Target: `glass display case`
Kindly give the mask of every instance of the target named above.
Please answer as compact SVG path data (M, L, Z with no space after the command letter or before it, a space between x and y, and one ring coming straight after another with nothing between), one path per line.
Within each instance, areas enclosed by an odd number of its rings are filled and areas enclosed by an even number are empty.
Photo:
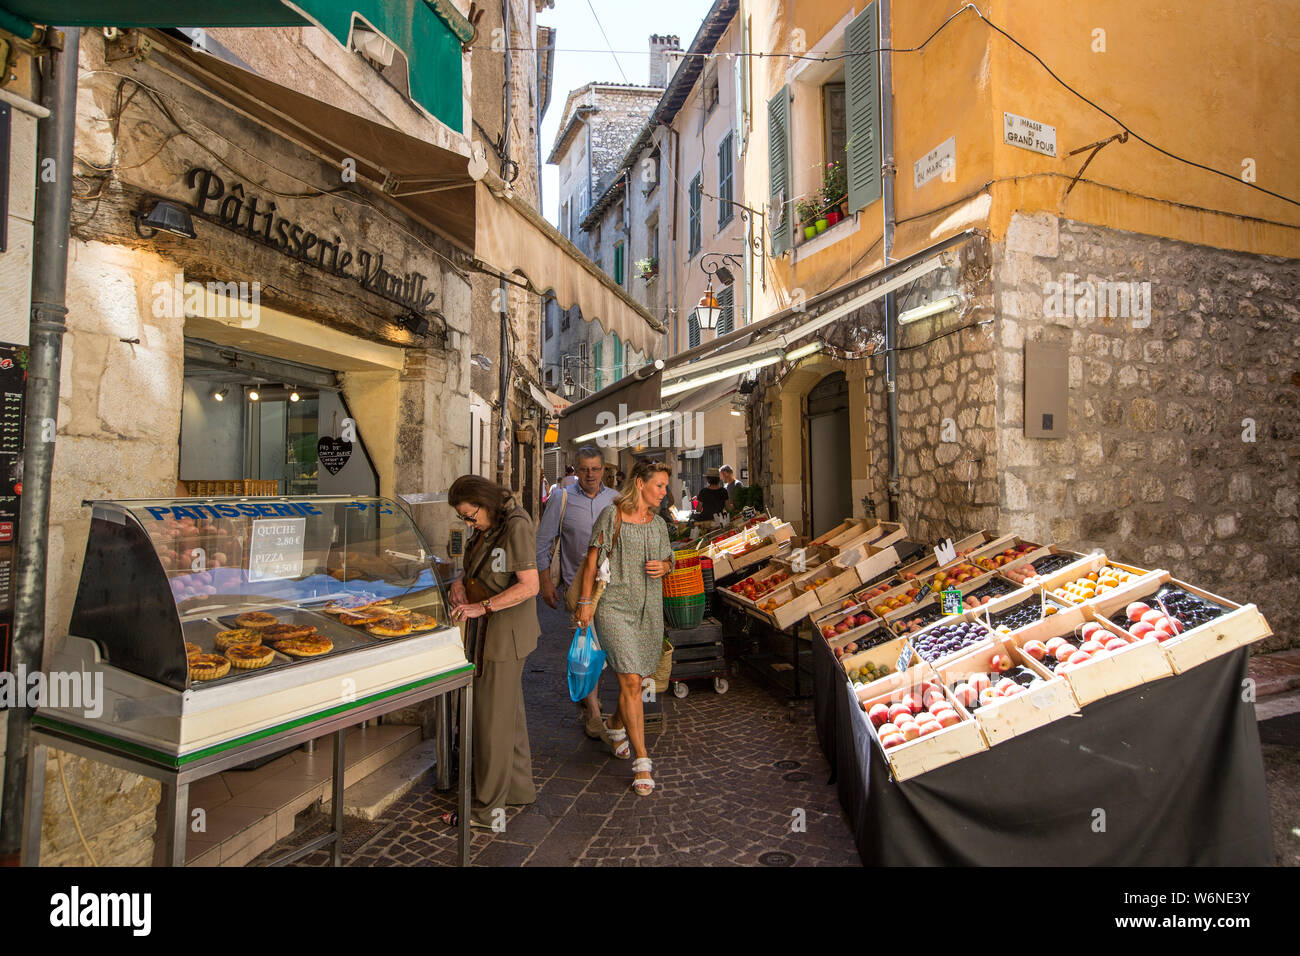
M109 736L153 761L175 767L305 727L313 722L378 709L410 696L422 696L449 678L472 675L460 629L450 622L445 593L425 541L406 510L381 497L314 496L303 498L206 498L94 501L80 583L69 631L46 664L51 671L87 675L82 686L103 688L92 707L48 704L37 717L66 734Z
M210 687L331 655L340 655L450 627L443 589L419 531L401 506L382 498L316 497L301 499L198 499L94 501L87 551L70 631L97 644L108 664L177 689ZM191 653L220 657L242 636L271 652L203 669L187 666Z

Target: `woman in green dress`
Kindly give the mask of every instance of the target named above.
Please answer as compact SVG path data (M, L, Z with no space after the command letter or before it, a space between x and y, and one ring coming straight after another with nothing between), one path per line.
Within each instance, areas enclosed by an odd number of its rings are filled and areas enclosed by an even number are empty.
M580 627L594 622L597 638L619 680L619 705L604 729L604 737L618 757L625 758L635 752L633 789L642 797L653 792L652 764L645 747L642 678L655 672L662 656L663 618L662 578L672 569L672 552L666 523L657 513L668 487L671 470L661 462L642 462L634 467L619 496L596 519L582 576L577 622ZM599 570L607 566L607 585L594 612L590 600Z

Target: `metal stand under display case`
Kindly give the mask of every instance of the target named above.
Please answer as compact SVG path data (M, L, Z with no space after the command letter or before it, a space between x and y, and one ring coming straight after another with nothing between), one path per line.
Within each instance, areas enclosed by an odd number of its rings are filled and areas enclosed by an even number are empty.
M166 767L131 753L113 741L88 741L37 717L32 728L23 866L38 866L47 747L95 760L162 782L164 822L155 836L155 863L166 866L184 866L190 814L189 785L272 752L332 734L334 743L332 786L332 831L268 863L271 867L287 864L332 844L332 866L342 866L343 804L346 729L369 719L437 697L450 710L450 693L460 689L459 727L460 737L458 804L458 863L468 867L470 858L470 785L472 774L472 673L462 673L384 701L200 760L179 769ZM449 752L449 726L444 722L440 728L438 753ZM445 772L440 762L436 772L441 776Z

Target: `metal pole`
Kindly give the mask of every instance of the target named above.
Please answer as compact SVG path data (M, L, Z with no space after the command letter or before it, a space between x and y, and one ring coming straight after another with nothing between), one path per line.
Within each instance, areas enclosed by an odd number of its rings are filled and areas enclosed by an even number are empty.
M43 663L49 512L59 394L62 338L66 328L64 321L78 66L79 29L67 28L51 34L51 54L38 60L41 103L52 112L50 118L39 122L37 138L37 169L50 159L54 164L52 182L38 175L35 196L35 228L32 257L30 348L26 393L25 436L14 624L14 670L39 671ZM22 843L31 711L20 703L9 713L5 759L4 793L0 803L0 864L17 863Z
M896 174L893 125L891 38L891 0L881 0L879 11L879 84L881 99L883 230L883 265L888 266L892 260L896 217L894 191ZM889 519L899 521L900 502L899 433L897 383L897 352L898 332L896 295L890 291L885 298L886 380L889 461L890 467L887 485Z

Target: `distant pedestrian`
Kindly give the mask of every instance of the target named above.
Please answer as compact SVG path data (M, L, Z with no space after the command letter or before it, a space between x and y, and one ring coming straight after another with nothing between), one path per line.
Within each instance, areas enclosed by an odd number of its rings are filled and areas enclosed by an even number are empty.
M707 486L698 494L700 519L706 521L710 520L725 511L729 499L726 490L722 488L718 469L709 469L706 476Z
M577 486L572 488L559 487L548 503L537 530L536 555L542 599L552 608L560 608L586 554L593 526L601 512L615 501L617 493L603 483L604 464L601 450L593 446L584 446L577 451ZM597 686L581 704L587 736L593 739L601 738L601 711ZM568 608L571 615L577 608Z
M645 746L642 679L656 671L661 658L664 629L662 578L672 569L672 552L666 524L656 513L667 490L671 469L659 462L637 463L624 489L613 505L602 512L594 526L582 581L578 613L579 627L595 622L596 636L619 680L619 705L604 729L606 740L617 758L633 753L634 789L642 797L653 792L652 764ZM598 568L606 566L609 576L604 593L593 612L591 601Z
M723 465L720 470L720 477L722 486L728 493L729 499L734 501L735 497L734 490L744 487L740 481L736 479L735 470L729 465Z
M615 489L621 490L626 480L626 473L620 469L615 472Z

